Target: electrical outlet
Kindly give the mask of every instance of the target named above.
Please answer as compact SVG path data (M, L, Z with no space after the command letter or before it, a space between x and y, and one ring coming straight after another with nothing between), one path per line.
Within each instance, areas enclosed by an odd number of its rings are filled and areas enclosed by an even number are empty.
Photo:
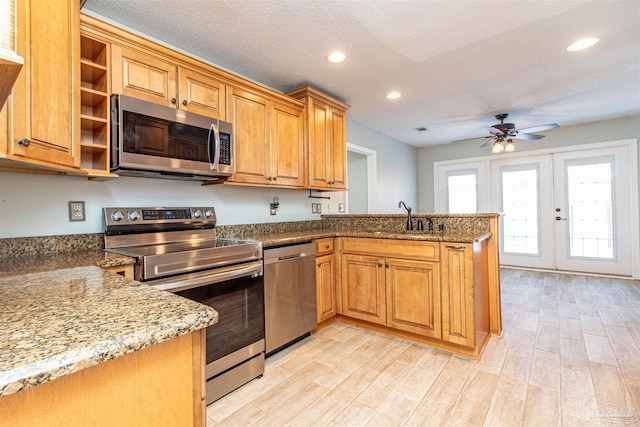
M338 205L338 209L339 213L345 213L345 203L339 203Z
M69 205L69 222L78 222L85 221L85 201L71 201L67 204Z

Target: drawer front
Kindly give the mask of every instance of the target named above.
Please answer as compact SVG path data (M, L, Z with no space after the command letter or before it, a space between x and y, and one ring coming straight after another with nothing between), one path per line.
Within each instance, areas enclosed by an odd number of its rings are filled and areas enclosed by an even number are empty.
M439 242L386 239L352 238L342 238L342 253L353 253L389 257L396 257L404 259L409 259L435 261L439 260Z
M315 241L316 249L316 256L327 254L334 252L334 239L332 238L325 238L323 239L319 239Z

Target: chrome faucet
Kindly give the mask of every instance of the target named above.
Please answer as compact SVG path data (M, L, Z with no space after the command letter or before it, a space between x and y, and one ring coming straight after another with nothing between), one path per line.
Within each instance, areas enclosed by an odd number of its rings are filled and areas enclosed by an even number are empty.
M407 210L407 221L406 230L413 230L413 226L411 214L411 208L406 206L406 204L402 201L400 201L398 205L398 208L403 207Z

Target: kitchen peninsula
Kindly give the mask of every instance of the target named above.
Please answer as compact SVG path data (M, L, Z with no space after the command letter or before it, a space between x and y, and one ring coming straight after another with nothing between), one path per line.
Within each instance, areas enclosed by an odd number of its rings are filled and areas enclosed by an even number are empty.
M217 313L213 309L153 288L94 266L86 266L27 274L13 274L4 269L0 275L0 398L0 426L56 425L143 425L167 423L173 425L204 425L203 374L204 328L217 322Z

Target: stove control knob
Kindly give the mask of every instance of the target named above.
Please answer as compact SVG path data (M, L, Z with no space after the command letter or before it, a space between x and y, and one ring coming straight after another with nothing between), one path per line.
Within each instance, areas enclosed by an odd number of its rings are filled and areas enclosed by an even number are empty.
M124 219L124 213L123 215L122 211L116 211L111 214L111 219L116 222L118 222L123 219Z
M202 212L198 209L199 210L195 210L193 213L194 218L200 218L202 216Z
M211 218L213 216L213 212L211 210L207 210L204 212L204 216L207 218Z
M138 211L132 211L128 214L128 218L132 221L134 221L140 218L140 215Z

